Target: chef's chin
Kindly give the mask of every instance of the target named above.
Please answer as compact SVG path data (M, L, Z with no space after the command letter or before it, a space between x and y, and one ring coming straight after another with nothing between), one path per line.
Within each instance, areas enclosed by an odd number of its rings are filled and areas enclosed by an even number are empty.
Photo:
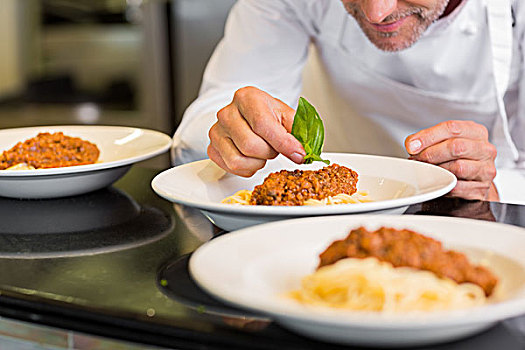
M384 33L379 37L375 36L373 37L367 36L371 43L375 45L379 49L383 51L390 52L396 52L407 49L417 42L417 38L408 38L400 36L398 32L394 33Z

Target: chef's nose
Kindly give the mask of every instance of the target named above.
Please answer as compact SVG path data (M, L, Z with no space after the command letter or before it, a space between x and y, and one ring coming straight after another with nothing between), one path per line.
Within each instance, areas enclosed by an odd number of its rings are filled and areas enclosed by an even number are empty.
M361 7L363 12L367 18L371 23L378 23L382 22L385 18L394 12L397 7L397 0L362 0Z

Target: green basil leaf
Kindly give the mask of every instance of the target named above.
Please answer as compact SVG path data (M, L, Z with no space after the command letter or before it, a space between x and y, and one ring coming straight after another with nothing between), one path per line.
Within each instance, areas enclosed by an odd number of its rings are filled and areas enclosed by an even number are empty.
M321 161L327 164L331 164L328 160L324 160L319 156L321 155L324 142L324 125L319 115L316 110L307 100L302 97L300 97L297 109L295 115L291 133L302 145L305 150L306 154L304 158L304 164L310 164L314 161Z
M310 155L305 156L304 160L305 160L304 164L310 164L311 163L314 161L320 161L328 165L330 164L330 161L328 160L323 160L320 156L312 154ZM309 162L307 163L307 159Z

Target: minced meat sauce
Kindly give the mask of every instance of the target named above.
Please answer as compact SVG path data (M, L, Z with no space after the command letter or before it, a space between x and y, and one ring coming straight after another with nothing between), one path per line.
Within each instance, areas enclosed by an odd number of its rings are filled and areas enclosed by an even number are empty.
M482 266L471 265L465 255L456 251L443 249L441 242L409 230L400 230L383 227L375 231L369 231L363 227L354 230L343 240L334 241L321 255L319 267L332 264L341 259L348 258L361 258L374 257L379 260L389 262L395 267L410 267L433 272L439 277L447 277L458 283L463 283L467 282L479 285L488 297L493 292L498 280L489 270Z
M293 206L302 205L309 199L315 199L319 200L342 193L351 195L357 191L358 174L354 171L346 167L334 164L318 170L297 170L291 171L283 170L279 172L272 173L266 178L262 184L255 187L252 193L251 202L252 205L264 205Z
M19 164L24 163L35 168L53 168L96 163L100 153L98 147L94 144L76 137L65 136L62 132L50 133L40 133L35 137L18 143L13 147L0 155L0 171Z

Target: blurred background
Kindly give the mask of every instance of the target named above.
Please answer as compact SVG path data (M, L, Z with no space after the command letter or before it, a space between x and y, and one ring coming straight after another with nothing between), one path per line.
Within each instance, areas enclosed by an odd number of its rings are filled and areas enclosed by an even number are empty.
M185 108L196 97L205 65L215 45L221 38L227 13L236 0L0 0L0 128L63 124L126 125L154 129L172 135L179 122Z

